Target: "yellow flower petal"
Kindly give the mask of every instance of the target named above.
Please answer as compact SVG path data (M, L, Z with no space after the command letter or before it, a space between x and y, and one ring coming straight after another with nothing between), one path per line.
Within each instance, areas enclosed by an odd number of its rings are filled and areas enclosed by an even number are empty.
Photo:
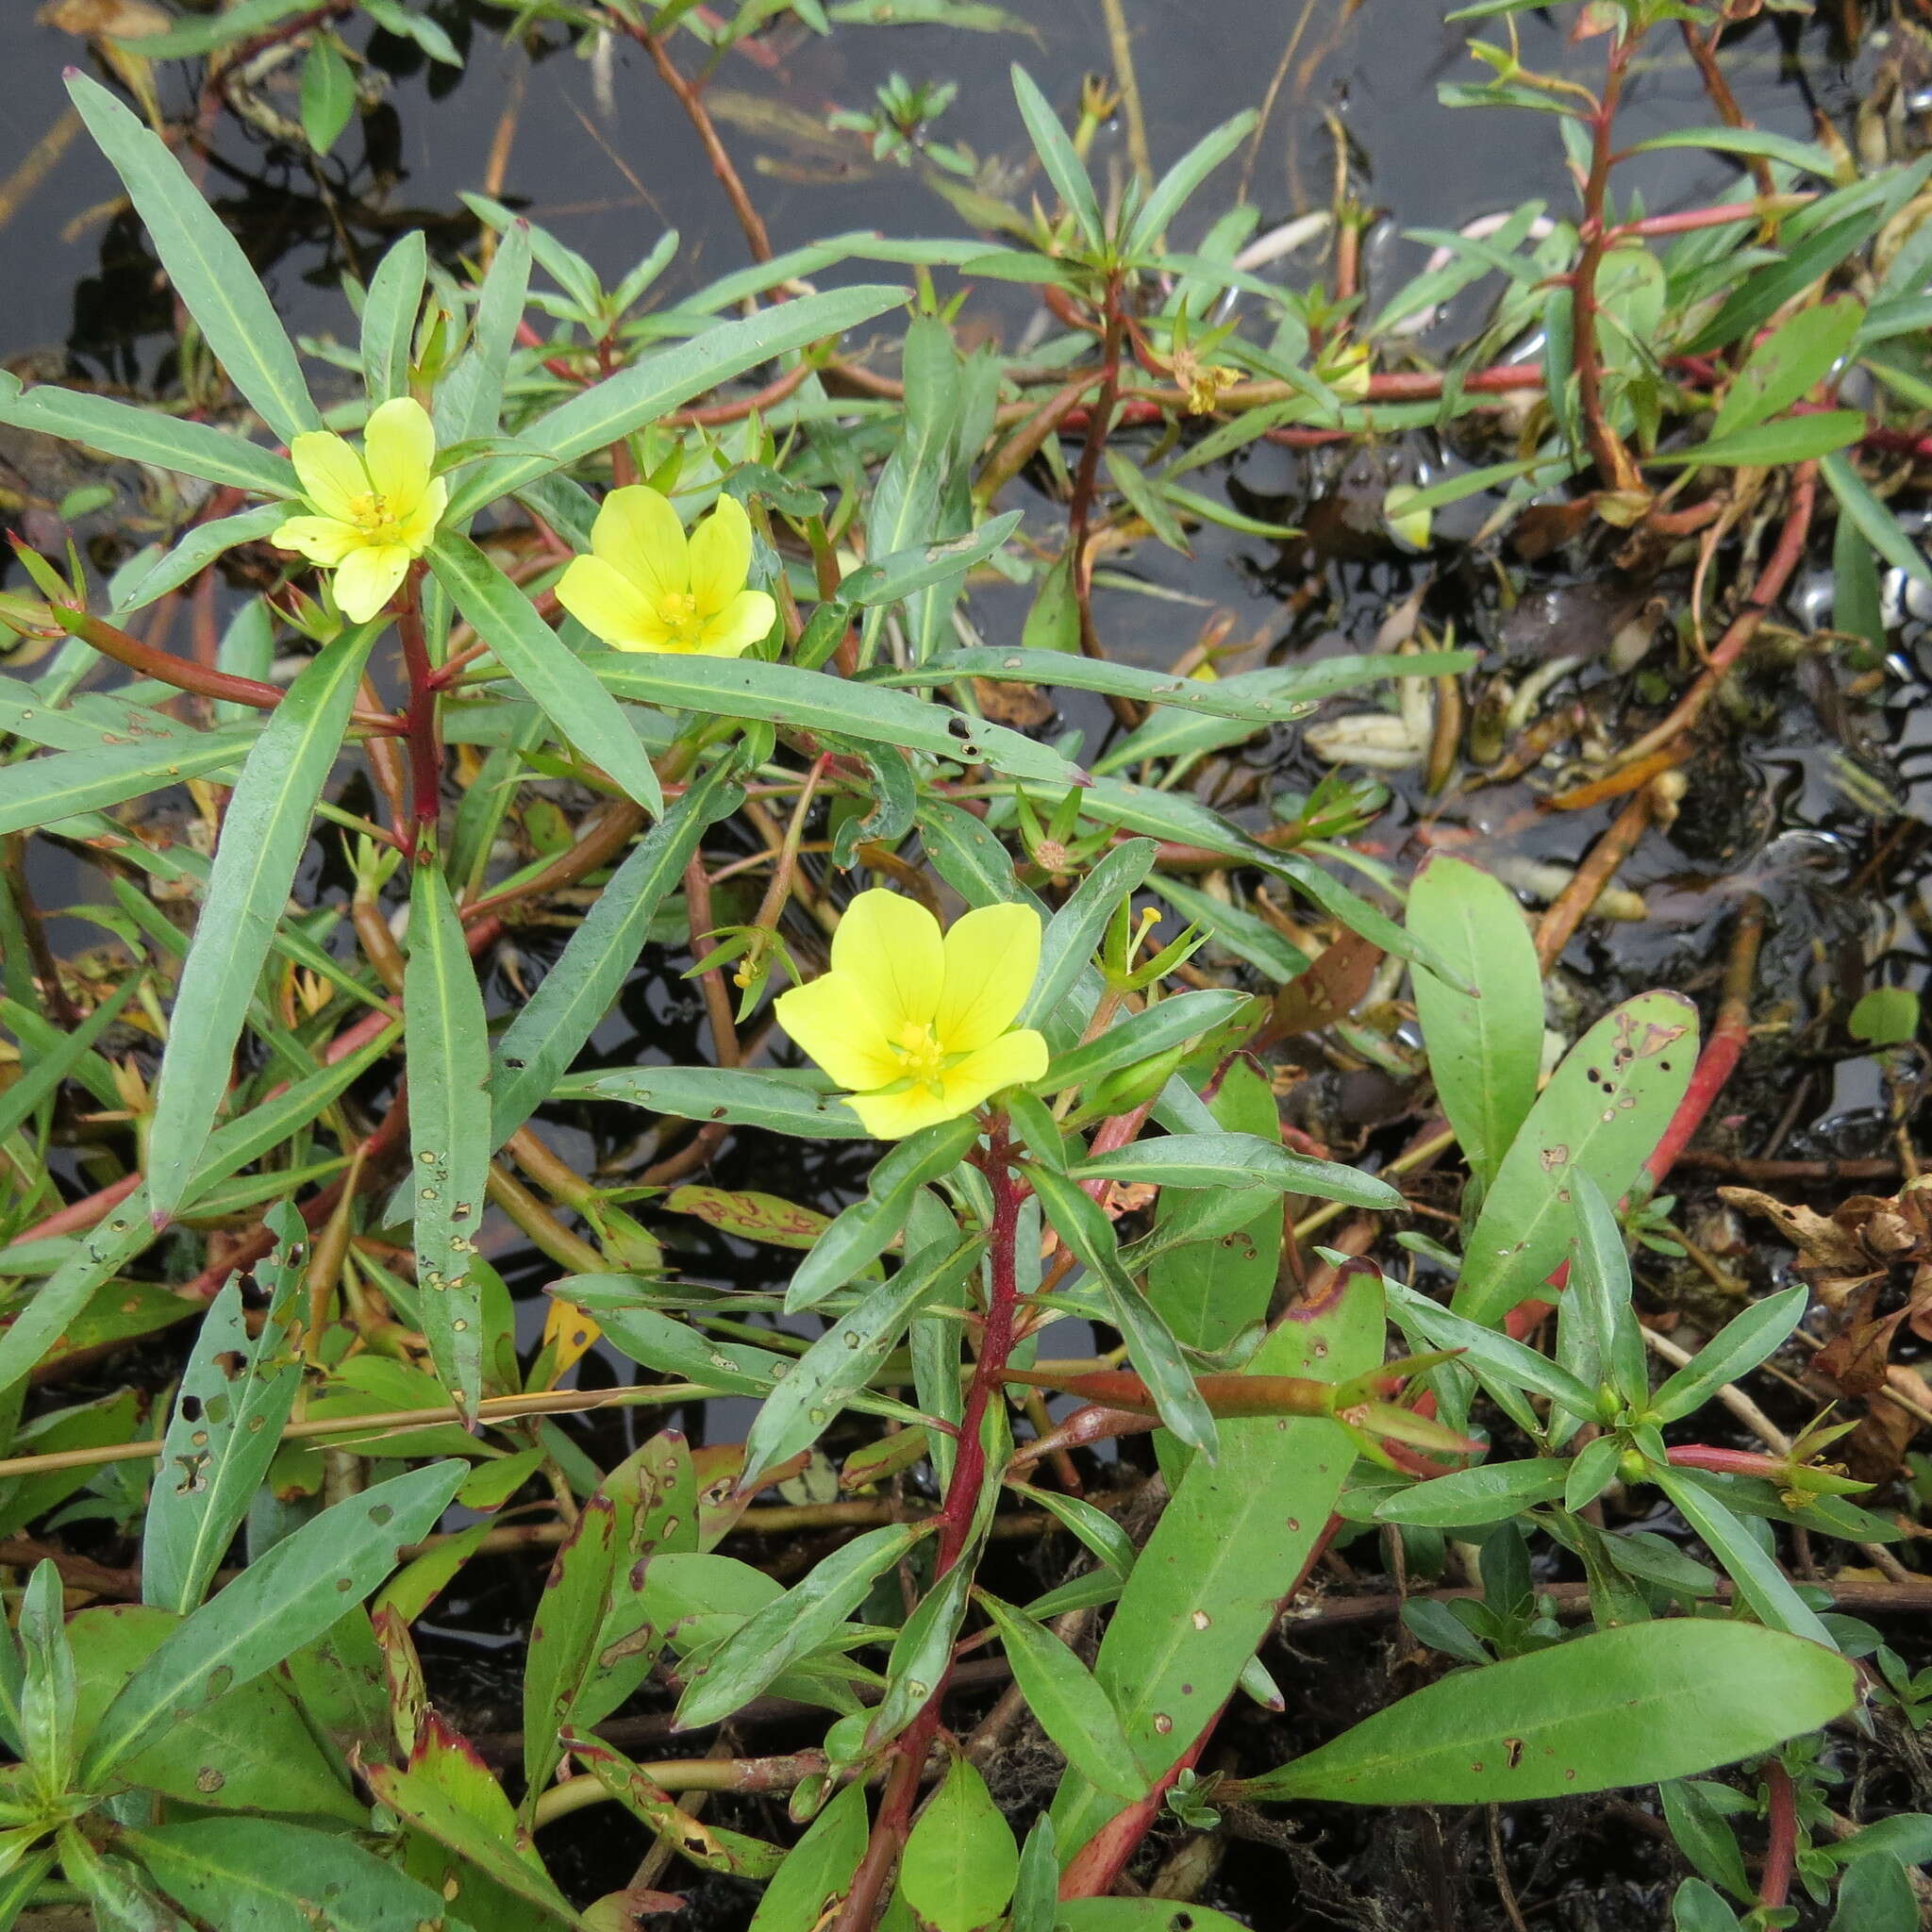
M408 548L399 545L362 545L348 552L335 571L334 591L338 606L351 621L359 624L371 620L382 610L402 582L412 559Z
M448 487L446 479L438 477L431 480L418 497L414 506L396 525L397 541L410 548L413 554L421 556L429 547L448 502Z
M690 571L687 540L675 508L661 492L643 485L630 485L613 491L601 507L591 529L592 553L632 579L653 602L688 591Z
M1041 917L1028 906L1003 904L975 908L959 919L945 935L943 984L935 1017L935 1031L947 1052L969 1052L993 1041L1012 1024L1032 988L1038 969L1041 940Z
M877 1140L897 1140L925 1127L954 1118L967 1109L923 1085L896 1093L855 1093L846 1096L846 1103L859 1118L869 1135Z
M776 604L771 595L762 591L744 591L729 602L723 610L704 623L697 650L700 654L716 657L735 657L768 635L776 615Z
M384 403L371 414L364 434L363 459L372 485L387 501L390 515L399 521L407 518L429 487L436 450L435 433L430 416L414 398L403 397Z
M1046 1071L1049 1054L1043 1036L1032 1029L1018 1029L1002 1035L945 1072L941 1078L946 1111L938 1117L951 1118L973 1110L1001 1089L1038 1080Z
M895 1038L908 1022L922 1025L932 1019L937 1008L944 973L944 953L938 921L917 901L885 890L874 889L857 894L844 913L834 935L830 957L835 973L851 978L875 1016L884 1037Z
M889 1085L899 1078L902 1071L874 1013L849 976L835 971L777 996L774 1014L788 1035L841 1087L863 1089Z
M312 562L325 567L336 566L359 541L359 534L353 526L325 516L292 516L275 528L269 541L275 546L299 553Z
M290 455L304 492L314 508L325 516L351 519L355 501L367 493L371 486L362 459L345 440L328 431L299 433L290 443Z
M743 506L735 497L722 495L713 510L694 527L689 541L690 587L699 616L709 617L723 611L746 587L752 557L752 529Z
M567 567L557 586L558 600L563 608L604 642L619 650L652 651L666 649L667 632L650 600L633 579L600 557L578 557Z

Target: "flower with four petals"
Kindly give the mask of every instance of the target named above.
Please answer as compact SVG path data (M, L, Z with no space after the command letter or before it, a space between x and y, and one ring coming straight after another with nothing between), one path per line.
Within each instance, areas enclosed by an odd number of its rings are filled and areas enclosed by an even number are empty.
M292 515L274 531L270 541L334 573L336 605L353 623L365 623L382 611L416 559L427 552L447 502L447 484L433 474L437 444L430 416L414 399L399 398L380 405L369 418L360 453L346 439L325 430L298 434L289 448L310 514Z
M830 972L778 997L774 1015L790 1036L848 1093L846 1101L873 1137L891 1141L973 1110L999 1090L1038 1080L1048 1067L1047 1043L1037 1030L1014 1025L1037 974L1042 936L1039 915L1030 908L1004 903L969 911L942 935L938 920L916 901L885 890L868 890L855 897L833 934Z
M687 537L677 512L666 495L643 484L615 489L606 499L591 528L592 554L574 559L557 585L557 597L564 608L602 641L618 650L736 657L769 633L777 610L772 595L746 588L753 552L750 522L738 499L724 495Z

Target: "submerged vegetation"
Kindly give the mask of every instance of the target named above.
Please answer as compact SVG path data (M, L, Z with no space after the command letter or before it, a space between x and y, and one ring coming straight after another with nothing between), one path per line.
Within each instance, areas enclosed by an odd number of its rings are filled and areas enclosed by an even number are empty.
M1917 823L1877 730L1932 611L1932 187L1918 16L1833 22L1900 49L1890 91L1805 141L1751 125L1725 63L1799 16L1644 0L1566 6L1563 71L1528 64L1523 0L1452 14L1482 77L1442 84L1476 140L1513 112L1556 119L1569 175L1491 220L1416 234L1406 276L1344 147L1332 200L1266 231L1242 182L1280 84L1154 168L1123 4L1108 0L1113 77L1061 104L1013 66L1025 160L983 158L939 126L957 87L901 75L818 126L947 216L778 254L708 102L725 56L915 20L1023 46L1039 23L968 0L765 3L55 0L95 64L67 88L165 276L169 349L145 386L0 373L0 424L74 487L15 505L0 779L0 1546L11 1627L0 1657L0 1926L469 1928L750 1925L758 1932L1203 1932L1248 1924L1916 1927L1932 1845L1926 1571L1932 1220L1914 1146L1925 1074L1915 982L1870 906L1909 890ZM716 176L751 263L707 280L668 235L613 282L491 180L460 222L344 253L339 329L297 340L207 191L211 125L226 111L307 172L348 238L346 163L382 45L453 74L491 42L648 63ZM1815 878L1735 801L1756 739L1797 746L1848 861L1832 973ZM1673 938L1621 953L1603 934L1667 927L1665 868L1619 879L1664 834L1728 862ZM1221 536L1270 556L1271 617L1243 641L1195 559ZM1690 125L1631 141L1619 121L1639 75L1671 57L1703 92ZM1863 1125L1783 1158L1823 1067L1873 1074ZM1631 168L1679 154L1729 179L1711 200L1652 212ZM1797 691L1829 731L1782 740ZM138 474L142 518L99 520Z

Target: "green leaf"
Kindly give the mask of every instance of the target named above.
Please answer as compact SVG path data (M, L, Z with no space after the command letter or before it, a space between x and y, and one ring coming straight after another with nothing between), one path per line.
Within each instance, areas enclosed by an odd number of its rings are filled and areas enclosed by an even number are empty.
M1285 1204L1278 1192L1243 1190L1211 1194L1163 1194L1157 1206L1155 1233L1148 1240L1165 1245L1123 1257L1136 1274L1144 1269L1150 1306L1185 1346L1213 1352L1225 1349L1244 1327L1264 1318L1279 1267ZM1279 1108L1267 1077L1243 1058L1227 1067L1209 1105L1216 1118L1229 1128L1277 1141L1280 1133ZM1249 1211L1237 1216L1232 1226L1201 1223L1186 1209L1219 1211L1244 1199Z
M123 51L149 59L187 58L212 52L261 32L292 13L303 10L310 0L236 0L236 4L212 16L188 20L156 34L110 37Z
M1659 1784L1658 1795L1665 1821L1677 1846L1699 1872L1715 1884L1722 1884L1734 1897L1749 1902L1754 1895L1735 1833L1706 1792L1708 1788L1698 1780L1670 1779Z
M524 1679L524 1765L525 1788L523 1814L526 1826L537 1800L549 1784L565 1750L560 1734L571 1723L574 1707L596 1663L599 1635L609 1608L617 1574L617 1528L615 1506L609 1497L593 1495L586 1502L553 1562L533 1617Z
M1421 1334L1431 1348L1460 1350L1462 1364L1483 1379L1538 1393L1586 1419L1595 1418L1595 1392L1565 1368L1524 1343L1431 1302L1427 1298L1397 1286L1391 1290L1395 1313L1404 1326Z
M1633 1305L1633 1285L1624 1236L1603 1193L1587 1173L1577 1171L1570 1177L1578 1231L1563 1311L1565 1317L1580 1317L1590 1337L1589 1355L1595 1364L1594 1377L1609 1383L1627 1404L1641 1407L1650 1392L1646 1357Z
M869 1179L865 1197L841 1212L816 1241L792 1276L784 1304L788 1314L813 1307L851 1280L883 1252L903 1226L914 1193L920 1187L951 1172L972 1148L979 1133L977 1121L969 1115L925 1127L899 1141L875 1165Z
M582 658L577 658L538 614L528 599L469 538L445 525L430 553L431 568L458 609L565 739L599 766L654 817L662 814L662 791L648 755L618 704Z
M1807 1606L1747 1526L1714 1491L1690 1472L1655 1465L1650 1474L1738 1586L1739 1594L1764 1624L1832 1650L1829 1630Z
M1656 452L1645 459L1652 464L1717 464L1736 466L1767 466L1794 463L1825 456L1858 441L1867 431L1867 420L1862 411L1840 409L1802 413L1760 422L1685 449Z
M175 1629L114 1697L89 1741L80 1774L90 1785L154 1739L174 1720L204 1707L228 1690L265 1672L329 1627L348 1607L368 1594L394 1566L399 1547L421 1539L433 1526L468 1470L460 1460L447 1460L394 1477L313 1518L250 1565L235 1581Z
M1847 1031L1854 1039L1876 1047L1894 1047L1908 1043L1918 1032L1921 1016L1920 996L1907 988L1878 987L1865 993L1855 1005L1845 1023Z
M149 1210L158 1221L173 1218L200 1160L227 1090L234 1049L308 842L314 809L339 752L378 623L351 630L330 643L301 672L259 735L229 801L193 941L180 981L155 1100L148 1176Z
M687 709L707 715L759 720L805 731L824 731L970 764L983 761L1004 774L1063 790L1078 781L1080 772L1058 754L1012 729L968 718L942 706L874 684L863 684L778 663L668 654L613 652L590 660L602 683L618 697L672 711Z
M140 974L131 974L70 1034L47 1026L48 1044L28 1038L26 1027L39 1017L10 1002L0 1002L0 1015L21 1034L23 1046L32 1050L22 1054L17 1076L0 1096L0 1142L9 1139L92 1055L96 1044L142 986Z
M469 350L437 388L436 425L439 444L446 446L474 439L494 437L498 431L509 366L526 303L531 256L530 225L519 220L504 234L477 296Z
M633 970L661 902L675 890L708 825L731 814L741 797L727 760L713 766L694 781L607 883L530 999L517 1008L495 1045L489 1073L493 1114L489 1135L492 1147L501 1146L551 1094L552 1089L610 1009Z
M1280 985L1307 971L1310 958L1263 919L1176 876L1158 874L1150 882L1152 890L1174 908L1184 919L1205 929L1218 945L1250 964Z
M1828 149L1759 128L1693 127L1674 130L1638 142L1628 150L1631 154L1689 148L1706 149L1731 155L1776 159L1827 181L1839 180L1840 164Z
M1113 1321L1128 1342L1129 1356L1155 1400L1161 1421L1179 1440L1212 1458L1217 1451L1217 1427L1174 1340L1121 1263L1114 1225L1103 1208L1077 1182L1041 1168L1030 1168L1027 1174L1049 1222L1105 1293Z
M982 1591L977 1597L996 1628L1027 1709L1066 1758L1070 1767L1097 1791L1126 1804L1144 1796L1149 1781L1137 1771L1133 1750L1115 1709L1093 1674L1068 1645L1027 1613Z
M703 1822L675 1803L641 1768L598 1740L571 1739L571 1750L617 1800L676 1854L701 1869L750 1879L770 1879L781 1867L787 1855L769 1842Z
M1076 1179L1105 1178L1178 1188L1224 1188L1236 1185L1272 1185L1286 1192L1341 1201L1350 1206L1385 1210L1403 1207L1403 1197L1386 1182L1344 1165L1291 1155L1273 1141L1243 1133L1202 1133L1138 1141L1111 1152L1075 1163L1068 1172Z
M431 58L442 64L461 68L464 60L444 28L433 18L416 11L402 0L361 0L363 10L386 31L414 42Z
M938 1932L974 1932L999 1916L1011 1897L1018 1874L1018 1849L1009 1827L977 1770L964 1757L956 1755L941 1784L920 1813L906 1842L899 1866L899 1891L919 1916Z
M869 1840L867 1800L864 1782L853 1782L836 1792L815 1818L760 1899L748 1932L810 1932L828 1924L837 1904L846 1894Z
M1862 208L1791 245L1782 258L1754 272L1728 296L1713 318L1680 348L1682 354L1704 355L1749 335L1785 305L1824 278L1870 239L1885 218L1883 208Z
M1811 306L1790 316L1752 350L1741 370L1727 388L1710 427L1710 441L1721 442L1727 436L1763 422L1803 399L1827 376L1841 358L1849 354L1866 316L1862 303L1846 298Z
M802 1081L735 1069L650 1067L565 1076L551 1089L557 1098L611 1100L631 1104L677 1118L749 1126L812 1141L867 1139L863 1126L843 1101Z
M257 1272L270 1297L256 1338L251 1341L239 1279L231 1276L202 1321L164 1441L143 1529L142 1578L142 1601L184 1615L199 1607L270 1466L300 1385L299 1324L306 1269L307 1228L300 1215L284 1201L266 1217L278 1248Z
M1032 990L1014 1024L1021 1026L1038 1026L1042 1017L1056 1014L1090 961L1121 901L1138 889L1150 872L1159 849L1154 841L1129 840L1110 849L1098 859L1063 906L1044 924L1040 966Z
M1849 518L1876 554L1932 589L1932 561L1901 526L1887 506L1873 492L1844 456L1834 454L1822 458L1820 469L1839 504L1842 516Z
M23 1667L19 1699L19 1725L23 1757L41 1793L57 1800L73 1787L78 1689L75 1662L65 1627L64 1587L58 1566L44 1558L34 1568L21 1600L17 1632Z
M838 1416L849 1397L869 1383L924 1301L948 1297L976 1266L986 1247L977 1237L956 1246L942 1242L938 1251L909 1261L885 1286L869 1291L792 1364L753 1421L744 1450L745 1483L812 1444Z
M175 738L67 752L18 761L0 770L0 836L43 827L79 813L113 806L208 773L239 765L264 736L256 726L242 725L198 733L191 740Z
M1565 1460L1532 1459L1486 1464L1417 1483L1378 1503L1374 1512L1377 1521L1426 1527L1464 1527L1501 1522L1534 1505L1553 1501L1564 1494L1571 1464Z
M1141 1773L1156 1779L1182 1757L1236 1687L1323 1537L1356 1453L1346 1430L1324 1418L1230 1418L1222 1424L1219 1462L1192 1457L1135 1565L1100 1646L1093 1673L1118 1712ZM1350 1270L1320 1304L1292 1308L1264 1341L1243 1373L1340 1382L1369 1372L1382 1360L1385 1324L1379 1276ZM1053 1813L1062 1859L1070 1858L1119 1807L1070 1775L1055 1800Z
M458 1856L458 1859L491 1883L557 1924L578 1928L583 1924L533 1855L523 1857L497 1819L485 1820L464 1805L433 1772L399 1769L384 1763L365 1765L362 1775L377 1800L408 1824ZM528 1918L519 1914L518 1932L525 1932Z
M145 1187L139 1189L101 1224L82 1238L77 1252L50 1276L24 1309L0 1333L0 1391L9 1388L31 1372L103 1283L140 1255L157 1237ZM191 1204L225 1178L254 1162L310 1121L390 1050L391 1035L388 1031L359 1051L294 1084L282 1094L263 1102L215 1132L188 1191Z
M10 372L0 372L0 424L82 443L104 454L273 497L294 497L300 485L289 459L250 442L240 435L204 424L176 419L151 406L138 406L49 383L25 389Z
M1472 1171L1487 1187L1535 1103L1541 1062L1544 1002L1538 956L1516 897L1498 879L1459 858L1437 853L1419 870L1410 890L1406 922L1455 975L1453 982L1420 965L1412 970L1413 991L1439 1099Z
M464 1419L473 1421L484 1380L484 1324L481 1290L470 1264L483 1215L491 1145L488 1024L482 994L448 885L435 864L420 863L412 882L404 1000L411 1158L409 1180L420 1323L437 1373Z
M962 536L889 553L853 572L839 584L839 601L860 608L895 603L921 590L960 575L996 552L1020 524L1022 511L1004 513Z
M1854 1669L1828 1649L1751 1624L1700 1619L1643 1623L1584 1637L1477 1671L1457 1673L1396 1702L1329 1743L1244 1787L1250 1798L1390 1805L1507 1803L1577 1795L1685 1776L1763 1753L1843 1713L1857 1698Z
M284 1819L236 1817L205 1819L125 1831L120 1841L175 1901L196 1916L239 1932L314 1932L317 1898L326 1898L329 1932L397 1932L400 1927L448 1922L442 1895L340 1834L325 1833Z
M1065 208L1073 214L1090 249L1097 253L1106 242L1105 224L1091 181L1059 119L1029 75L1016 63L1010 70L1012 88L1030 139L1047 175Z
M1510 1308L1538 1291L1562 1257L1574 1224L1564 1178L1573 1171L1586 1171L1611 1201L1622 1197L1664 1133L1689 1084L1697 1055L1697 1016L1691 1002L1674 992L1652 991L1624 1003L1592 1027L1567 1054L1504 1156L1467 1243L1464 1271L1452 1305L1456 1312L1482 1324L1498 1324Z
M962 1559L929 1589L907 1619L893 1642L887 1667L885 1690L865 1730L864 1749L874 1752L905 1730L923 1710L945 1676L968 1604L974 1565Z
M1153 248L1181 208L1211 173L1231 156L1255 126L1258 116L1247 109L1204 136L1162 175L1153 188L1131 230L1124 252L1131 258Z
M448 517L453 524L535 478L608 445L759 363L856 327L905 301L905 289L879 285L859 285L791 299L745 319L713 325L690 341L660 351L572 398L521 434L519 441L528 452L482 464L453 493Z
M361 318L360 357L365 386L371 403L376 405L409 393L409 366L426 276L426 245L422 228L408 228L388 248L368 285Z
M289 506L275 502L225 518L195 525L133 583L121 587L111 613L117 620L144 608L171 591L183 585L233 547L269 538L287 517Z
M1829 1932L1915 1932L1921 1922L1921 1912L1911 1877L1904 1864L1894 1856L1884 1854L1859 1859L1846 1869L1841 1879Z
M928 1524L894 1525L865 1532L820 1562L800 1583L748 1618L691 1673L675 1712L675 1728L687 1731L721 1721L762 1692L776 1676L829 1641L868 1594L874 1579L906 1557L926 1532Z
M190 180L171 150L106 88L78 72L69 72L67 91L93 138L120 176L176 291L226 375L281 441L324 425L301 375L296 355L269 298L241 247Z
M1091 1084L1106 1074L1179 1046L1234 1019L1249 1002L1249 996L1231 990L1201 990L1173 995L1136 1014L1118 1020L1097 1038L1055 1058L1040 1084L1041 1091L1051 1092Z
M302 67L299 99L302 128L312 151L319 156L325 156L349 125L358 104L354 72L331 35L320 34L313 39Z
M1191 1903L1183 1905L1158 1898L1081 1898L1059 1903L1052 1932L1247 1932L1241 1923L1222 1912Z
M1810 1291L1802 1282L1758 1301L1731 1321L1655 1391L1648 1403L1649 1417L1667 1424L1688 1415L1773 1355L1805 1317Z

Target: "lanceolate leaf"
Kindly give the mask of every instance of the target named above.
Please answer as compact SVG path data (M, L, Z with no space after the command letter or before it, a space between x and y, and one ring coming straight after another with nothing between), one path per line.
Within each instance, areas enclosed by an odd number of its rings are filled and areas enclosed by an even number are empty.
M178 991L155 1102L148 1179L149 1210L158 1222L174 1216L203 1153L227 1087L234 1049L309 835L311 815L339 751L368 654L380 625L348 631L326 647L296 678L250 753L228 806L204 903Z
M1356 1453L1346 1430L1324 1419L1257 1418L1224 1422L1218 1462L1193 1457L1129 1576L1094 1663L1095 1675L1117 1709L1142 1774L1150 1785L1190 1747L1233 1690L1324 1533ZM1379 1275L1350 1270L1320 1305L1292 1309L1269 1336L1249 1365L1253 1373L1339 1382L1368 1372L1381 1360L1385 1324ZM1053 1814L1062 1858L1071 1857L1119 1806L1071 1775L1055 1800Z
M519 1008L494 1046L490 1081L492 1107L491 1147L501 1146L549 1096L555 1084L610 1008L634 968L660 902L675 889L707 826L733 809L741 794L729 781L729 765L720 763L698 778L611 877L528 1002Z
M570 1075L557 1081L551 1091L558 1098L613 1099L682 1119L725 1122L809 1140L864 1139L866 1130L841 1099L802 1082L740 1069L655 1067Z
M1694 1472L1657 1467L1651 1475L1734 1580L1740 1596L1763 1623L1828 1648L1833 1643L1827 1628L1798 1594L1774 1559L1755 1539L1746 1525Z
M240 246L188 178L169 147L105 88L77 72L70 72L67 90L92 134L119 175L179 295L229 378L282 441L323 424L303 380L294 351L271 302Z
M408 954L404 981L411 1164L408 1181L421 1324L436 1371L465 1418L473 1418L482 1391L484 1354L482 1298L470 1263L484 1209L491 1151L488 1029L482 995L448 886L435 864L418 864L412 886Z
M139 1189L81 1241L79 1252L60 1266L0 1336L0 1391L9 1388L27 1374L105 1281L141 1254L158 1237L145 1187ZM188 1203L279 1145L340 1095L391 1048L391 1036L386 1032L363 1049L301 1081L222 1126L209 1141L188 1192Z
M162 1448L143 1533L142 1580L143 1602L186 1615L199 1605L274 1457L301 1380L301 1357L291 1344L290 1321L306 1276L307 1225L286 1202L267 1217L278 1248L258 1273L270 1293L258 1336L251 1341L238 1281L231 1277L202 1322Z
M644 747L609 691L541 618L527 597L468 539L445 527L430 555L431 567L458 609L564 737L604 770L655 817L662 812L662 791Z
M1414 996L1439 1098L1470 1167L1487 1186L1536 1100L1543 1035L1543 994L1536 952L1516 897L1495 878L1459 858L1438 853L1424 865L1410 888L1407 926L1428 944L1462 985L1447 981L1422 965L1413 969Z
M325 1897L330 1932L399 1932L399 1928L449 1922L441 1895L341 1834L321 1832L285 1819L238 1817L201 1819L125 1832L120 1841L175 1902L208 1923L250 1927L252 1932L311 1932L315 1900Z
M1657 1388L1648 1403L1651 1413L1663 1422L1674 1421L1688 1414L1773 1355L1803 1319L1808 1304L1809 1289L1801 1282L1752 1305L1720 1330L1696 1355Z
M1474 1672L1459 1672L1407 1696L1321 1748L1245 1787L1249 1797L1275 1800L1312 1799L1377 1805L1507 1803L1568 1796L1685 1776L1767 1752L1787 1738L1822 1726L1850 1707L1857 1692L1854 1668L1827 1647L1744 1623L1683 1619L1633 1624L1579 1639Z
M904 301L903 288L862 285L802 296L743 319L715 325L691 341L659 351L560 406L519 438L531 453L484 464L454 491L449 514L456 521L553 469L609 444L761 362L858 325Z
M1610 1012L1572 1048L1534 1107L1500 1165L1467 1245L1464 1272L1452 1305L1457 1313L1478 1323L1494 1324L1541 1287L1563 1257L1575 1221L1563 1178L1574 1167L1588 1173L1611 1202L1621 1198L1663 1134L1687 1089L1698 1052L1696 1009L1680 994L1657 991L1640 995Z
M532 1623L524 1684L525 1822L563 1757L562 1730L595 1661L598 1637L610 1603L617 1568L616 1507L608 1497L593 1496L587 1502L553 1562Z
M300 491L297 477L288 458L212 425L172 417L151 407L141 407L50 383L25 389L11 372L0 372L0 424L78 441L103 453L269 496L292 497Z
M73 751L20 761L0 769L0 836L41 827L75 815L112 806L224 768L241 765L262 736L253 726L238 726L175 739Z
M270 1668L326 1629L389 1574L403 1545L421 1540L435 1524L467 1473L466 1463L447 1459L391 1479L325 1511L267 1552L170 1635L111 1701L90 1740L79 1774L85 1783L94 1780L161 1734L176 1713L192 1712Z
M1005 774L1063 789L1078 780L1077 769L1050 749L1011 729L980 721L888 687L840 680L785 664L669 654L615 652L589 659L604 685L620 697L674 710L686 708L703 714L761 720L805 731L824 731L967 763L984 762Z
M1101 1794L1127 1803L1139 1798L1147 1788L1147 1778L1136 1768L1134 1752L1108 1694L1074 1651L1042 1624L1016 1607L982 1591L978 1598L998 1631L1017 1683L1035 1720L1068 1758L1070 1768Z
M1287 1192L1340 1201L1355 1207L1384 1209L1400 1208L1403 1197L1386 1182L1344 1165L1291 1155L1273 1141L1243 1133L1174 1135L1136 1141L1115 1151L1079 1162L1071 1171L1077 1179L1103 1177L1178 1188L1217 1188L1266 1184Z

